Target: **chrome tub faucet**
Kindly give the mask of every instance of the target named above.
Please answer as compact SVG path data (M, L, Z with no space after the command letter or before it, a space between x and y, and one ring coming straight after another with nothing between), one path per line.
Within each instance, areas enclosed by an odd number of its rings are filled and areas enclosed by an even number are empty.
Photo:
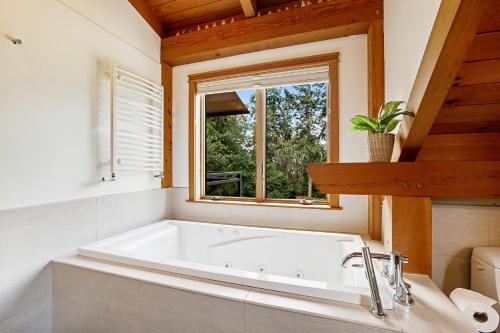
M371 254L369 247L363 247L361 252L353 252L344 257L342 263L342 267L346 267L346 264L355 258L363 258L367 278L369 282L372 306L371 311L376 317L381 318L386 316L385 312L383 308L378 287L374 269L372 259L384 260L384 268L382 274L383 276L388 278L389 283L395 290L394 300L399 304L407 306L413 304L413 299L409 289L410 289L410 285L405 282L403 278L403 264L408 262L408 257L397 251L392 251L389 255L376 253Z

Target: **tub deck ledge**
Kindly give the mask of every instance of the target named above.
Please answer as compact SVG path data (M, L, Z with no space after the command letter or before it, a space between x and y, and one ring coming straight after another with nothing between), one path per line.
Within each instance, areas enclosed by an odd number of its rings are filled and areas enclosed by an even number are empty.
M286 321L297 320L305 322L319 320L322 326L328 327L328 323L346 325L365 326L363 332L399 332L412 333L423 332L446 333L472 333L476 331L463 319L460 313L450 301L427 276L410 274L405 275L406 279L412 286L415 304L410 307L405 307L395 304L394 310L387 310L388 316L383 320L378 319L371 315L368 308L360 305L346 303L253 288L244 286L197 278L119 264L99 260L81 256L73 255L53 260L53 266L55 270L76 268L83 269L183 291L242 303L245 313L245 318L253 314L260 318L259 326L264 323L267 315L271 325L281 325L280 320ZM245 321L244 332L252 322ZM58 283L57 275L53 280L54 284ZM56 314L59 309L53 309Z

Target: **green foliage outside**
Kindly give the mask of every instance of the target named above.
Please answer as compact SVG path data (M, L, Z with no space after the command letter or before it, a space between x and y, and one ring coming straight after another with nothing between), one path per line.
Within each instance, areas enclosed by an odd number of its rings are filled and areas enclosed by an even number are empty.
M327 84L312 84L266 89L266 198L290 199L307 196L309 180L306 167L308 163L326 161L327 157L326 143L327 139ZM249 114L214 117L207 117L206 122L206 170L210 172L231 171L241 171L243 179L242 196L255 198L255 95L251 95L248 105ZM237 184L225 184L206 188L206 195L237 196ZM318 199L325 199L325 195L320 194L313 186L312 197Z

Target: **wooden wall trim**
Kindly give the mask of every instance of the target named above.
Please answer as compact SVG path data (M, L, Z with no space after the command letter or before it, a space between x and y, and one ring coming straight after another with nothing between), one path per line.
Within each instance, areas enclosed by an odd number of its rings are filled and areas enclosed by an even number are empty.
M383 20L375 20L370 25L367 36L368 66L368 115L371 117L377 117L380 106L385 102L384 44ZM382 240L382 196L368 196L368 234L372 240Z
M195 99L196 97L196 82L189 82L189 99L188 106L189 110L188 119L188 141L189 169L189 190L188 199L192 201L196 199L196 184L195 180L196 176L196 155L195 151L196 139L195 131L196 107Z
M432 275L432 202L430 198L400 197L395 196L389 197L392 216L392 249L397 250L408 256L409 260L408 264L405 264L405 272L409 273L424 274L430 276Z
M265 197L264 178L265 180L265 144L261 144L265 139L266 126L265 119L265 115L264 111L266 106L266 98L265 93L261 90L257 89L256 94L256 127L255 131L256 143L256 202L263 202Z
M379 195L368 195L368 234L371 240L382 240L382 210L383 196Z
M384 57L384 43L383 20L375 20L370 25L367 36L368 49L367 47L368 57L368 113L370 117L377 117L380 106L385 102L385 90Z
M407 109L416 113L416 118L405 117L402 122L397 136L392 159L394 161L412 161L416 158L449 91L473 41L482 16L488 4L488 0L443 0L440 7L411 92L407 105Z
M335 163L339 163L340 159L340 147L339 143L340 139L340 132L339 96L339 81L338 58L338 52L332 56L334 60L329 63L329 76L328 99L329 104L328 107L328 119L327 162ZM340 207L339 194L328 194L327 199L330 207Z
M163 128L164 146L163 150L164 164L164 176L162 180L162 188L173 187L172 172L172 87L173 85L172 68L169 64L162 64L161 68L162 72L162 83L164 91L164 99L163 103L164 111L164 121Z
M256 64L231 68L227 69L192 74L188 76L190 82L192 81L196 82L216 80L223 78L242 76L256 73L282 70L290 68L309 67L339 61L339 53L337 52L324 54L281 60Z

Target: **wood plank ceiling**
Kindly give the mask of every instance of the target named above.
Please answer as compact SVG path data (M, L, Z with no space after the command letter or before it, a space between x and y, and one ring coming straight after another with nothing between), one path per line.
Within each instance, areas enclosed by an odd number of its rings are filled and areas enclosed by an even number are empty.
M253 2L250 0L188 0L143 0L155 16L162 22L168 36L174 35L180 30L197 28L198 25L203 26L228 17L233 17L236 19L242 19L246 16L243 9L245 4ZM275 7L291 2L289 0L258 0L255 4L261 11L271 10Z

